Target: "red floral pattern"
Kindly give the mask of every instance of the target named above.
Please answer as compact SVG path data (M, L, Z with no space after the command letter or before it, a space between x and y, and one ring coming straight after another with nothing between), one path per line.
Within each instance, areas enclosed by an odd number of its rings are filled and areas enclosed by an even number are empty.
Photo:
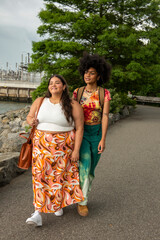
M84 90L83 95L81 99L80 103L84 111L84 121L87 123L96 123L101 122L102 114L102 108L99 101L99 98L98 87L97 90L93 92L89 97L89 94L85 91ZM105 89L105 93L104 102L109 101L111 100L110 93L107 89ZM74 90L73 95L73 99L77 100L77 94L78 88Z

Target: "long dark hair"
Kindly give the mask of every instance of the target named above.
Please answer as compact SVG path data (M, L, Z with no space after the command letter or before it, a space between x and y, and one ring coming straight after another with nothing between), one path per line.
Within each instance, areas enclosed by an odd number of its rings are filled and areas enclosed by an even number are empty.
M95 68L97 72L100 77L101 78L97 81L97 85L100 86L105 83L109 81L111 73L111 65L102 57L97 54L91 55L84 51L83 56L80 60L80 62L79 71L84 81L84 75L85 71L92 67L93 68Z
M48 82L48 86L49 88L50 81L53 77L57 77L62 83L62 84L66 86L64 90L63 91L61 98L61 101L62 109L64 112L66 118L69 123L72 123L73 122L72 109L72 103L71 105L72 100L70 99L69 92L66 80L61 75L55 74L51 76ZM47 91L45 95L45 97L50 98L52 95L49 90L48 88Z

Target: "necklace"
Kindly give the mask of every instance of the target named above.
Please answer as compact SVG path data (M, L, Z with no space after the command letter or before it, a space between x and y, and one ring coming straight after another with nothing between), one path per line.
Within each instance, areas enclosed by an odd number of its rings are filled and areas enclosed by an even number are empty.
M91 96L97 89L97 88L93 90L87 90L85 87L85 91L87 95Z

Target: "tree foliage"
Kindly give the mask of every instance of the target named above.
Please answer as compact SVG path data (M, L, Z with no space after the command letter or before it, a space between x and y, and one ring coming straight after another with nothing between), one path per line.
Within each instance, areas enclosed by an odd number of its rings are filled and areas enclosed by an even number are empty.
M37 32L44 39L38 42L33 42L33 54L32 56L33 62L30 66L30 70L35 71L44 71L48 75L55 73L63 75L66 79L69 85L73 88L82 84L78 71L79 59L82 55L84 50L90 53L97 53L105 57L112 64L112 78L108 87L116 88L119 91L128 91L139 92L143 89L147 88L151 89L146 94L152 94L156 95L159 91L160 83L160 25L160 0L146 0L142 1L136 0L62 0L57 1L51 0L44 0L45 8L39 13L39 17L42 23Z

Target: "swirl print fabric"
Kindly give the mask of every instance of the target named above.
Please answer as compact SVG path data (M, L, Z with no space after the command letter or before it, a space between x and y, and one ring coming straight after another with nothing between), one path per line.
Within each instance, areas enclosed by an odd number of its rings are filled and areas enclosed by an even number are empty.
M70 160L74 144L75 133L74 130L64 133L50 133L38 130L36 130L34 136L33 140L32 169L32 175L34 198L34 202L35 210L42 212L48 213L52 213L72 204L77 203L83 201L83 195L80 187L79 180L79 171L77 162L72 163Z

